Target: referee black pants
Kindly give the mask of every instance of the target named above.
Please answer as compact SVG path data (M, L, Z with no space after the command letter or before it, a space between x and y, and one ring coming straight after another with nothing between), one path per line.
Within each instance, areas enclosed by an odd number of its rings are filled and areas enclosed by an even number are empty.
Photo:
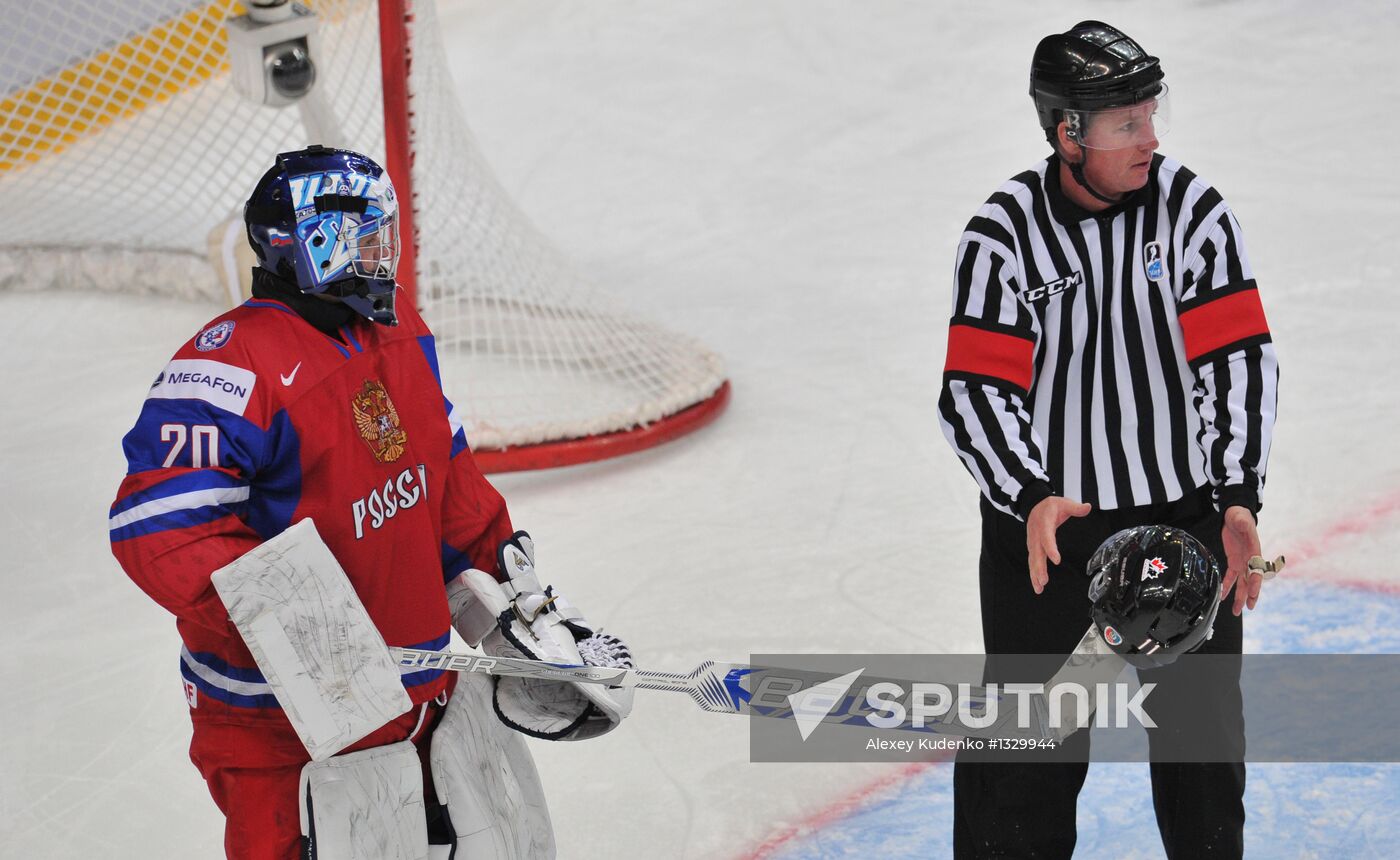
M1120 529L1147 524L1180 526L1204 542L1224 568L1221 515L1211 505L1208 487L1171 504L1098 512L1066 522L1056 534L1063 564L1050 566L1050 581L1040 596L1033 592L1029 579L1025 524L997 510L983 498L980 590L984 644L988 655L1046 655L1044 663L988 659L985 682L1044 682L1056 671L1089 627L1088 577L1084 573L1089 557L1102 542ZM1151 696L1160 707L1146 709L1160 727L1150 732L1152 799L1168 860L1242 857L1244 812L1243 724L1238 659L1207 660L1217 668L1204 696L1199 677L1193 678L1190 691L1173 696L1173 678L1194 667L1181 665L1141 672L1139 679L1158 683ZM1089 730L1074 733L1060 749L1035 759L991 762L960 754L954 768L954 855L959 860L990 858L1070 858L1076 843L1076 799L1088 772ZM1229 753L1208 764L1157 761L1177 730L1189 722L1192 733L1204 730L1227 746ZM1231 613L1228 602L1220 608L1213 635L1201 652L1239 656L1242 644L1242 620Z

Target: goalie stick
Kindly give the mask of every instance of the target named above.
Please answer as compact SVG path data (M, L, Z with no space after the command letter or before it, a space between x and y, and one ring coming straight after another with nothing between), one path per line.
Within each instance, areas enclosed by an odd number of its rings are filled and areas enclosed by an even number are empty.
M636 669L559 664L520 658L496 657L457 652L393 648L387 649L400 668L468 672L685 693L704 711L797 720L805 738L819 722L872 725L853 711L858 702L841 707L858 672L811 686L807 671L707 660L688 673L671 673ZM1052 701L1041 692L1027 697L1024 714L1020 706L1004 708L990 721L956 719L971 709L986 710L988 698L1011 698L979 685L957 684L957 695L939 717L916 724L910 714L895 729L971 737L994 738L1025 738L1041 741L1060 741L1087 723L1085 712L1069 715L1063 699ZM1116 677L1125 664L1102 645L1092 626L1067 662L1046 687L1072 680L1089 690L1091 699L1097 683L1106 683ZM754 701L755 690L744 685L768 672L795 683L806 682L769 704ZM1088 701L1088 713L1092 713L1096 704Z
M390 653L400 667L428 670L443 670L572 682L591 683L615 687L629 687L687 693L706 711L744 714L749 695L740 685L740 679L754 671L756 667L743 664L705 661L688 674L658 672L634 669L558 664L521 658L495 657L467 653L400 648L390 648Z

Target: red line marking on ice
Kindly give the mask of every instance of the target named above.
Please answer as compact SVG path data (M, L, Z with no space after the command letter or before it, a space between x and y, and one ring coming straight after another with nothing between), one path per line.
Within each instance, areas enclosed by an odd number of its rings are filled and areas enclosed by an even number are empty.
M884 775L852 793L834 801L795 823L782 828L748 852L737 856L734 860L765 860L794 839L807 835L845 818L877 796L943 762L920 762L907 765L892 773ZM1302 542L1287 553L1292 565L1309 569L1309 563L1321 558L1346 539L1366 534L1387 519L1400 513L1400 493L1393 493L1374 502L1364 509L1324 527L1316 537ZM1317 574L1316 570L1302 576L1289 570L1283 577L1302 579L1343 587L1380 593L1400 595L1400 583L1356 578L1336 578Z
M840 798L793 824L787 825L768 837L756 847L738 856L734 860L764 860L773 856L777 851L796 838L808 835L842 819L885 792L923 773L935 765L945 761L928 761L903 765L893 772L885 774L852 793Z
M1400 583L1395 583L1361 579L1334 579L1322 577L1308 577L1312 581L1347 589L1396 596L1400 596ZM1297 577L1301 580L1305 577Z
M1327 576L1325 566L1320 570L1314 569L1314 563L1324 558L1339 544L1348 539L1368 534L1390 517L1400 514L1400 493L1392 493L1373 502L1365 508L1324 527L1316 537L1302 542L1286 553L1291 567L1302 567L1301 572L1285 571L1283 577L1309 580L1346 588L1400 596L1400 583L1386 580L1376 580L1357 577Z

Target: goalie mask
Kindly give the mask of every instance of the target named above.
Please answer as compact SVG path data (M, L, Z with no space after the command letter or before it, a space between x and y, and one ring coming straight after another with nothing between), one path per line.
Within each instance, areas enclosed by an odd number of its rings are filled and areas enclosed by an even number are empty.
M1197 649L1210 635L1220 601L1221 571L1211 553L1193 536L1181 530L1164 526L1142 526L1118 532L1102 544L1092 557L1086 572L1092 577L1089 592L1092 620L1109 647L1139 668L1150 668L1171 663L1177 655Z
M316 146L276 156L276 164L263 175L243 210L248 237L261 266L307 293L339 297L349 308L374 322L396 326L394 277L399 257L398 209L393 187L385 171L370 158L350 151Z

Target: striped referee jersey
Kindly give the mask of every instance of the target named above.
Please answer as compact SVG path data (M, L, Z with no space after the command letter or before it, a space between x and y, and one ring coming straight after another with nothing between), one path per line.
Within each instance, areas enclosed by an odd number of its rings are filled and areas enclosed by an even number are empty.
M1054 155L1004 184L977 212L962 235L956 258L954 297L939 413L945 435L992 505L1022 519L1047 495L1063 495L1105 510L1169 502L1209 483L1220 509L1236 504L1258 511L1276 408L1278 371L1275 353L1237 220L1218 192L1176 161L1155 154L1147 185L1104 212L1088 213L1066 198L1059 185L1059 159Z

